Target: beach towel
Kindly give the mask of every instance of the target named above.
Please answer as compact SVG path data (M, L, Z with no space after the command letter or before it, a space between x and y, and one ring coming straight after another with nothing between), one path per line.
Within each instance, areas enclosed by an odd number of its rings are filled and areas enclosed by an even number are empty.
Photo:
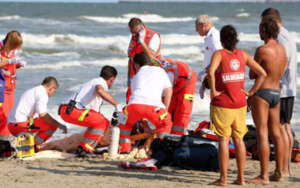
M125 161L121 162L121 166L126 169L131 169L148 170L157 170L157 166L153 165L157 162L156 161L155 159L145 158L146 159L142 159L135 162Z

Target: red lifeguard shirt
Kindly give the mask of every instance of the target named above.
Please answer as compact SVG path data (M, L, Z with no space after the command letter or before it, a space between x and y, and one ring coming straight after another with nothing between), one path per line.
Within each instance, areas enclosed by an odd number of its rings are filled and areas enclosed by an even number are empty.
M221 51L222 54L221 71L215 73L216 87L216 91L225 91L221 95L213 98L210 105L217 106L227 108L233 108L231 109L239 108L243 107L247 105L246 96L242 89L244 89L245 73L245 62L243 54L240 49L236 49L234 53L229 52L223 49Z

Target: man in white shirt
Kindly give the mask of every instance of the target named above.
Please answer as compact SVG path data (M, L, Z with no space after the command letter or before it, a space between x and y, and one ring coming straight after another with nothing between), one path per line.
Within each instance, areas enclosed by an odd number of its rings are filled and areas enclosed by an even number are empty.
M37 133L34 138L35 142L35 150L38 151L39 145L48 140L53 134L57 128L61 129L65 133L67 133L67 127L53 119L47 112L47 106L48 100L56 91L59 86L57 81L54 77L50 77L50 76L45 78L41 85L33 88L24 92L15 104L9 114L8 121L8 127L12 135L16 136L18 134L22 132ZM38 115L38 117L35 116Z
M134 63L137 73L133 79L131 84L131 88L132 94L129 101L128 105L124 110L124 114L128 117L126 122L121 122L122 124L120 127L121 130L120 135L120 139L121 153L129 153L131 150L130 136L132 128L134 123L143 118L145 118L156 126L157 134L157 138L162 138L165 133L170 133L172 127L171 116L168 112L168 107L169 107L172 95L172 85L166 73L163 69L159 67L151 66L151 61L149 57L144 53L140 53L134 56ZM164 93L164 102L161 101L162 93Z
M215 51L222 49L222 46L220 40L220 34L218 30L213 26L213 23L211 19L208 15L201 15L196 19L195 26L196 30L200 36L205 36L204 41L204 51L203 70L197 75L199 82L203 82L200 89L200 95L202 99L204 98L204 94L206 78L206 69L210 64L212 56L213 55Z
M122 112L121 106L118 103L107 91L113 84L117 75L117 70L113 67L105 65L102 69L99 77L91 80L85 83L75 92L66 100L60 105L59 113L62 119L67 122L70 123L88 128L83 135L83 139L80 143L78 147L78 157L91 157L95 156L93 152L95 148L102 138L109 125L109 121L98 111L104 100L115 106L116 111Z
M297 94L297 49L295 41L293 37L282 25L282 20L279 11L273 8L268 8L262 12L261 16L262 20L265 17L269 17L273 18L276 22L280 30L278 36L276 40L284 47L288 58L288 63L285 71L280 81L280 114L281 132L281 136L283 140L284 144L284 155L285 153L282 172L282 177L291 177L290 165L291 159L291 155L294 141L290 126L290 123L292 116L295 98Z
M130 82L130 81L136 73L133 66L133 58L136 54L144 52L151 59L157 58L160 59L161 57L160 49L161 47L161 41L159 33L149 29L146 26L139 18L133 18L128 22L129 29L132 34L131 40L128 49L128 55L129 59L128 64L128 80L127 84L129 88Z

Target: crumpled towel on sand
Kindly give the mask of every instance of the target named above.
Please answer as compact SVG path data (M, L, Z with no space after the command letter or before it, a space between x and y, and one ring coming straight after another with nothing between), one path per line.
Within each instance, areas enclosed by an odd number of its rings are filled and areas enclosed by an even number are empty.
M138 149L140 148L134 148L130 153L129 155L123 154L119 154L115 157L112 157L108 156L108 153L104 153L103 155L103 159L108 160L124 160L135 159L139 159L148 158L148 157L144 148Z

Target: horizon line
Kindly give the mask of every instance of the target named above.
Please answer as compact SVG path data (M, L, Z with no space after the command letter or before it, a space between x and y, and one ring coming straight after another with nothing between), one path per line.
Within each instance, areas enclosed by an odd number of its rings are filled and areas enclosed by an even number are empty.
M41 1L33 0L0 0L0 3L100 3L110 3L114 4L119 3L229 3L242 3L240 2L247 3L299 3L300 1L300 0L166 0L162 1L156 0L115 0L111 1L105 0L98 2L100 1L94 0L77 1L71 0L45 0Z

